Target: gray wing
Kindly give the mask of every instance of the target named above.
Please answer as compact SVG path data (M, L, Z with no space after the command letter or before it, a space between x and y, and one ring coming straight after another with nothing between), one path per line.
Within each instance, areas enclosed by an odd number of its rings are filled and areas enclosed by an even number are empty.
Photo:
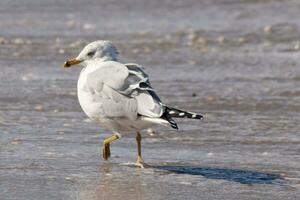
M156 94L154 90L151 86L151 84L149 80L149 76L145 73L142 67L136 64L132 63L127 63L129 64L125 64L128 70L129 74L125 81L125 88L122 92L121 90L120 92L125 95L129 95L131 97L136 99L138 104L137 109L138 107L138 114L149 117L161 117L162 114L164 110L164 108L159 98Z
M102 111L105 116L113 118L118 117L124 117L132 119L136 119L140 115L150 117L160 117L164 111L163 105L151 86L148 75L143 70L141 67L135 64L122 64L114 61L105 62L105 65L92 73L89 78L89 85L95 87L94 90L96 98L99 98L99 102L102 102Z

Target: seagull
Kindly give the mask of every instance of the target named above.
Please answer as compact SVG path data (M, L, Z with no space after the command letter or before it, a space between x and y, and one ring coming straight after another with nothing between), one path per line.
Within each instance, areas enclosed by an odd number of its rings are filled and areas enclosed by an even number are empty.
M118 51L111 41L99 40L86 45L76 58L69 59L64 63L64 67L68 68L74 65L80 65L82 68L77 85L77 89L78 99L81 106L86 115L102 127L109 130L113 133L111 137L107 138L103 141L102 154L103 159L106 160L110 157L110 144L117 139L121 138L121 134L136 132L136 139L138 150L136 165L142 168L147 165L142 158L141 147L141 130L145 129L157 124L169 126L175 129L179 129L173 118L182 118L201 119L203 116L199 114L171 107L163 104L150 83L149 77L142 66L134 63L122 63L118 61Z

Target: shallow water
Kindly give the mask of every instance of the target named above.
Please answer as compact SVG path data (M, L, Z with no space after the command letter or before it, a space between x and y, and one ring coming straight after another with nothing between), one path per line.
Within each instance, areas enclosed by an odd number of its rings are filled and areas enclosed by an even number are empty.
M300 69L299 64L300 36L300 1L249 0L195 1L128 1L114 2L90 0L84 1L31 0L27 1L5 0L0 2L0 182L0 195L2 199L162 199L298 199L300 195L300 156ZM153 167L144 170L133 167L130 163L136 160L135 135L124 137L112 144L112 158L106 162L101 159L100 153L102 140L111 134L88 120L79 106L76 95L76 84L80 69L75 67L67 70L60 67L66 58L76 55L85 44L96 39L110 39L119 47L122 61L139 63L145 66L154 86L164 103L203 113L205 117L203 121L178 120L179 132L165 127L155 127L155 135L144 131L143 150L144 159Z

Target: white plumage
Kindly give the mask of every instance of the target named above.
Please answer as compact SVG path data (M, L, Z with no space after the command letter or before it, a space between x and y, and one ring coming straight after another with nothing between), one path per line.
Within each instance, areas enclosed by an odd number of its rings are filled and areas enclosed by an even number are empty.
M79 102L83 110L89 118L95 121L101 126L114 132L115 134L104 141L103 156L105 160L110 156L109 144L120 137L120 133L125 133L129 131L137 131L138 153L138 164L143 163L141 156L141 137L139 131L155 124L169 125L177 130L177 124L171 117L202 119L201 115L169 107L163 104L151 86L148 75L145 72L142 67L137 64L132 63L124 64L117 60L118 52L116 47L110 41L96 41L87 45L76 58L68 60L64 66L69 67L72 65L79 64L83 66L77 85Z
M81 107L88 116L102 126L112 131L121 132L133 130L137 131L148 127L152 125L146 118L148 117L155 118L160 118L163 112L163 105L149 93L148 89L140 87L140 83L148 83L148 77L137 64L134 66L144 73L137 74L137 72L129 69L126 65L120 63L112 60L100 61L102 60L96 60L87 64L80 74L78 82L78 97ZM159 120L160 124L164 120ZM166 125L169 122L165 121ZM149 89L153 92L151 88Z

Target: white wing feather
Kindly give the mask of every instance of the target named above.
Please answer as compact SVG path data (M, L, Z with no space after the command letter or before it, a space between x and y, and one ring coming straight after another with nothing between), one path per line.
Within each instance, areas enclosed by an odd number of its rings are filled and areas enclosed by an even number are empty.
M86 84L89 86L89 90L93 90L95 98L100 98L99 103L101 100L103 113L107 117L113 118L116 117L125 117L133 120L137 118L139 115L156 118L161 116L163 112L163 107L158 97L151 87L148 76L141 67L135 64L123 64L113 61L109 61L101 63L101 67L97 67L97 70L90 73Z

